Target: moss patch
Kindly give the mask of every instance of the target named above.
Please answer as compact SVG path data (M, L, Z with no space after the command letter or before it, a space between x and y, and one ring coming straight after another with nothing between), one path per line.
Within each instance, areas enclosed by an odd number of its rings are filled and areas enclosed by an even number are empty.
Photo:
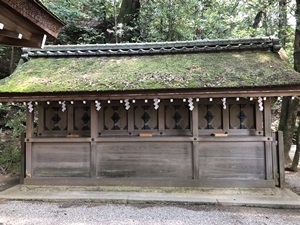
M288 64L280 59L275 53L263 52L258 53L248 52L235 53L229 52L226 53L188 54L166 55L138 56L106 57L66 58L41 58L33 59L19 66L11 76L0 81L0 92L19 92L23 93L36 92L88 91L129 90L144 90L165 89L192 88L225 87L266 86L293 84L300 84L300 74L295 72Z

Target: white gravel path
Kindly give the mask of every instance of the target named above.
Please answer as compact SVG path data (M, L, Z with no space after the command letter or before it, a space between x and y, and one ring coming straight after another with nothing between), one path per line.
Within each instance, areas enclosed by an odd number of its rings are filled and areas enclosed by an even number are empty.
M198 224L209 225L220 224L224 225L228 224L232 224L236 225L241 224L259 225L264 224L269 225L296 225L300 224L300 210L286 209L272 209L256 208L215 206L167 206L143 205L113 205L91 204L52 203L8 202L0 202L0 225L41 225L81 225L85 224L92 225L106 224L113 225L130 224L137 225L135 224L151 225L160 224L169 225Z

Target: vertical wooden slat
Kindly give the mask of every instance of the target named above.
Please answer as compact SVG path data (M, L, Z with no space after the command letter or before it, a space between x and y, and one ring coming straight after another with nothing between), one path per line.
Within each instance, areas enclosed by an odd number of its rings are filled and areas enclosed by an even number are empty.
M192 129L193 137L198 137L198 117L199 119L198 114L198 102L195 102L194 104L194 108L192 112L192 119L191 123L192 125Z
M255 116L256 120L255 121L256 131L260 134L264 133L263 132L263 117L262 117L263 115L261 111L259 110L259 106L257 103L255 106Z
M194 139L192 147L192 154L193 172L193 179L199 179L199 150L198 133L199 133L198 126L198 118L199 120L198 112L199 114L198 106L198 102L195 102L194 104L194 108L192 112L192 122L191 120L192 127L192 131Z
M96 159L97 143L95 142L95 138L98 137L98 126L99 124L98 119L99 119L95 104L94 102L91 102L90 108L91 110L91 135L90 133L91 138L90 155L90 174L91 178L95 178L97 173Z
M22 133L20 138L21 148L21 152L20 167L21 167L20 170L20 184L24 184L25 170L25 157L26 153L25 142L25 133Z
M131 106L128 110L127 112L128 118L127 122L128 126L128 132L131 133L134 131L134 106L132 103Z
M74 129L74 117L73 119L74 113L73 106L72 104L68 104L67 107L67 112L64 113L67 113L67 125L68 133L72 133Z
M96 163L97 159L97 143L94 141L91 142L90 151L90 174L91 178L96 178L97 174L97 161Z
M44 129L45 124L44 126L44 105L41 103L39 103L38 108L38 134L40 137L43 133Z
M267 98L264 102L264 132L266 137L271 140L272 137L271 132L271 113L270 98ZM267 180L271 180L272 178L272 146L271 141L266 141L265 144L265 166L266 178Z
M34 131L34 112L31 112L31 114L27 108L26 117L26 140L28 141L33 137ZM28 142L26 144L26 177L32 177L32 143Z
M192 146L193 150L193 155L192 153L193 161L193 179L199 179L199 143L198 141L194 141Z
M104 130L104 107L102 106L98 114L98 130L99 134L98 135L102 133Z
M278 152L279 175L279 187L281 188L285 188L285 176L284 159L284 150L283 137L283 133L282 131L278 131L277 134L278 147L277 154Z
M273 178L275 181L275 185L278 186L279 184L278 169L278 165L277 161L278 163L277 150L277 138L275 133L272 133L272 139L273 137L272 146L272 157L273 173Z
M91 112L91 138L94 138L98 137L98 123L99 125L98 119L98 115L94 101L93 103L92 101L90 106Z
M222 117L223 128L224 132L228 132L229 130L229 105L228 103L226 109L222 109L223 111L222 110L223 119Z
M164 131L165 117L164 115L165 111L165 105L163 100L159 105L158 114L158 125L159 131L162 135Z

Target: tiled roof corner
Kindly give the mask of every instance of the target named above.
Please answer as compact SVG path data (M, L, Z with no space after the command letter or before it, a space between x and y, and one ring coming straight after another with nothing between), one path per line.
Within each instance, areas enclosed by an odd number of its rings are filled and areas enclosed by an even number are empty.
M104 44L69 45L52 45L47 46L43 49L35 49L23 48L23 57L24 59L39 57L69 57L92 56L140 55L147 54L169 54L178 53L201 52L237 51L246 50L260 50L278 52L280 48L279 39L270 37L264 38L234 39L201 40L189 41L163 42L137 43Z

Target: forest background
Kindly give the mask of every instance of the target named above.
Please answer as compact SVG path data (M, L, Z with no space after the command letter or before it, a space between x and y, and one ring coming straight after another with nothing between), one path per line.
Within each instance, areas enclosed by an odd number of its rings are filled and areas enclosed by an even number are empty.
M300 0L163 0L41 0L49 10L67 24L62 30L56 40L49 39L47 44L85 44L104 43L173 41L207 39L220 39L274 36L280 38L280 42L288 57L290 65L300 72L300 32L297 28L300 12ZM18 171L18 163L20 159L19 142L20 135L25 129L25 108L20 105L0 106L0 138L2 142L0 146L0 173ZM296 172L298 164L300 144L300 126L297 126L297 116L299 105L299 99L283 98L273 103L274 109L274 130L280 129L284 131L285 152L285 165ZM16 67L20 59L22 49L18 48L0 46L0 79L10 75ZM298 146L293 162L288 155L292 141ZM279 120L279 111L281 111L281 115Z

